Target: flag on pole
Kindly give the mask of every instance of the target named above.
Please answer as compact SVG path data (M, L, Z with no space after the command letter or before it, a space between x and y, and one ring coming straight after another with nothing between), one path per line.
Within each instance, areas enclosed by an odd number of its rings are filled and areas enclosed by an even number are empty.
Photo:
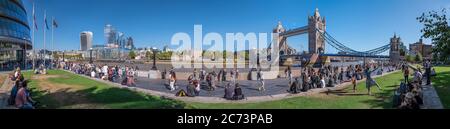
M44 21L45 19L45 24L48 31L49 29L49 27L47 21L47 17L45 15L44 19L45 17Z
M58 28L58 25L55 19L53 19L53 26L56 28Z
M33 2L33 7L32 14L33 12L32 16L33 14L34 26L37 31L38 29L38 28L36 20L35 9L34 4Z

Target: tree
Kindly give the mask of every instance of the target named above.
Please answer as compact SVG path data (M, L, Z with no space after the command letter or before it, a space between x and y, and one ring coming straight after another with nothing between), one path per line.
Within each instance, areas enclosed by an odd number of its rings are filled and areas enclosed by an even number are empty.
M424 13L419 17L417 19L420 23L424 24L424 28L420 31L423 33L422 37L425 38L431 38L433 46L432 50L433 54L433 59L437 61L439 61L448 62L449 56L450 58L450 29L448 23L448 21L446 15L446 9L442 9L441 12L432 11L427 13Z
M414 60L415 60L416 63L422 62L423 58L421 54L419 53L417 53Z
M131 50L128 55L130 59L135 59L136 55L136 53L132 50Z
M148 61L152 59L153 59L153 55L150 51L146 51L145 55L147 60Z
M407 62L413 62L414 60L413 56L411 55L406 55L405 57Z

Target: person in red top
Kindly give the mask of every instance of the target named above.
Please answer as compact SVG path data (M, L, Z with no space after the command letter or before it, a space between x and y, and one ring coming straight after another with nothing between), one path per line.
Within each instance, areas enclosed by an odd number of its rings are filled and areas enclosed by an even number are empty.
M408 81L409 73L409 68L407 67L405 67L404 72L404 76L405 82L407 85Z

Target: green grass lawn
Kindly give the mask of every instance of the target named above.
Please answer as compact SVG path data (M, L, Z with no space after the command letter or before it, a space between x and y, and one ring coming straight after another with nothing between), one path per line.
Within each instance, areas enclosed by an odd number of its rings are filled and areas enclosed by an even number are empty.
M439 96L444 107L444 108L449 109L450 107L450 66L442 66L438 67L434 67L436 71L437 75L437 76L432 78L432 83L436 90Z
M287 99L274 101L254 103L248 103L244 104L238 103L223 103L219 104L199 103L188 103L195 108L201 108L224 109L222 108L231 109L297 109L373 109L388 108L392 108L392 98L393 92L398 86L403 79L402 72L397 72L392 74L375 79L381 86L383 90L379 90L375 87L372 88L372 96L367 95L367 91L365 87L365 82L362 82L357 85L357 92L355 93L352 92L352 86L342 91L326 94L321 94L312 96L304 97L298 97Z
M341 91L337 91L326 94L321 94L304 97L298 97L274 101L241 104L235 103L221 103L217 104L205 103L188 103L147 95L129 90L112 87L107 84L76 75L68 72L57 70L53 70L48 73L49 78L43 79L33 79L30 84L32 89L34 98L42 103L41 108L116 108L120 109L135 108L188 108L211 109L300 109L370 109L391 108L393 91L403 79L401 72L395 73L375 79L384 89L380 91L374 86L372 92L372 96L368 96L365 86L365 82L358 83L357 92L353 93L350 87ZM49 91L45 89L51 85L59 91ZM32 73L25 73L25 78L30 78L31 74ZM50 77L56 75L56 77Z
M167 108L186 108L185 103L178 101L147 95L129 90L109 86L104 83L89 79L68 72L57 70L50 70L48 76L58 75L58 77L51 77L45 80L35 79L34 78L30 84L30 88L32 89L33 98L41 103L40 108L48 108L52 109L63 108L102 108L125 109L160 108L166 109ZM51 92L44 90L43 86L49 86L50 84L54 84L55 89L61 88L60 86L67 85L65 86L72 86ZM26 79L36 75L32 75L31 72L24 73Z

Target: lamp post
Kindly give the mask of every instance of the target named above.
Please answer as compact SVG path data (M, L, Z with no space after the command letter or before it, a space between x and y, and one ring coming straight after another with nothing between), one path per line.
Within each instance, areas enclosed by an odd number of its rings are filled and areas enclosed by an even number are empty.
M92 64L93 62L92 58L92 54L93 48L91 48L89 49L90 53L90 62L88 63Z
M65 62L65 51L64 49L63 54L62 59L63 57L62 61Z
M156 53L160 51L156 48L154 47L152 47L151 50L153 54L153 65L151 69L153 70L157 70L156 63Z

